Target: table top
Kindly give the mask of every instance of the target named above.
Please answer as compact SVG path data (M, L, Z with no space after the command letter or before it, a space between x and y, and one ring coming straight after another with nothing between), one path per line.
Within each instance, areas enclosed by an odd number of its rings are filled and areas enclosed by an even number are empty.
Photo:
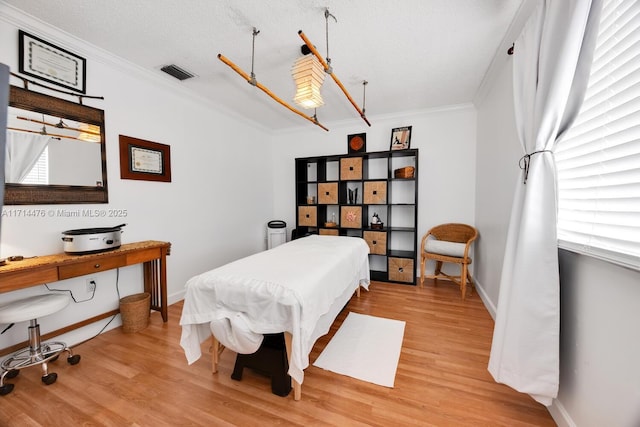
M5 265L0 266L0 276L3 274L18 272L22 270L28 270L49 265L59 265L70 264L78 262L90 261L94 259L98 259L114 255L147 249L160 248L165 247L170 248L171 244L168 242L149 240L134 243L122 244L119 248L97 253L89 254L73 254L61 253L41 256L27 257L18 261L11 261L7 260Z

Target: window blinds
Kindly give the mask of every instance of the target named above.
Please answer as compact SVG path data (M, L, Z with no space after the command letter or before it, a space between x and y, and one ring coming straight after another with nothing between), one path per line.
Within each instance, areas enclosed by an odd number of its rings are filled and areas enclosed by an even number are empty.
M555 154L558 176L558 235L560 246L599 257L640 270L640 3L636 0L606 0L603 6L597 44L587 92L580 112L573 126L556 145Z
M23 184L28 184L49 185L49 180L48 145L44 150L31 170L23 179L20 183Z

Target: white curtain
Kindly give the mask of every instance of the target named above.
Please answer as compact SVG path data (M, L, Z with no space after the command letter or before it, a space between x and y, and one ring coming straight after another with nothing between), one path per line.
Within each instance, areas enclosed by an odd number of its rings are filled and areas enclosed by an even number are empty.
M5 169L5 181L8 183L20 183L31 170L50 141L51 137L46 135L7 131Z
M556 181L554 161L551 151L559 138L575 118L584 97L595 45L602 0L541 0L515 44L513 77L516 124L524 155L520 162L523 173L515 193L504 258L496 320L489 364L489 371L497 382L504 383L517 390L529 394L537 401L548 406L557 395L559 380L559 280L556 226Z

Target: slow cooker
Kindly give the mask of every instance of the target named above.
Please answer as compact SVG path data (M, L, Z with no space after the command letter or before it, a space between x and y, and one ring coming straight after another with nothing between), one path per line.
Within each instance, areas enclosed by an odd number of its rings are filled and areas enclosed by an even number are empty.
M121 238L122 228L127 224L122 224L117 226L112 227L90 228L69 230L62 232L63 249L65 253L72 254L86 254L103 252L119 248L121 245Z

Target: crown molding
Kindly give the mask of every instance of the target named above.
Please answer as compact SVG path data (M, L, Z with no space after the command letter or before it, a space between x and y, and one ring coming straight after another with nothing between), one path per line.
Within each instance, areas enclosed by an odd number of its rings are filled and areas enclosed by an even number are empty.
M5 3L0 1L0 21L4 21L26 31L42 37L63 48L67 49L84 57L117 69L128 75L133 75L147 82L158 85L165 89L202 105L232 119L248 124L263 132L270 134L274 131L248 118L226 108L206 98L184 89L179 83L171 81L172 78L136 65L114 54L66 32L56 27Z

